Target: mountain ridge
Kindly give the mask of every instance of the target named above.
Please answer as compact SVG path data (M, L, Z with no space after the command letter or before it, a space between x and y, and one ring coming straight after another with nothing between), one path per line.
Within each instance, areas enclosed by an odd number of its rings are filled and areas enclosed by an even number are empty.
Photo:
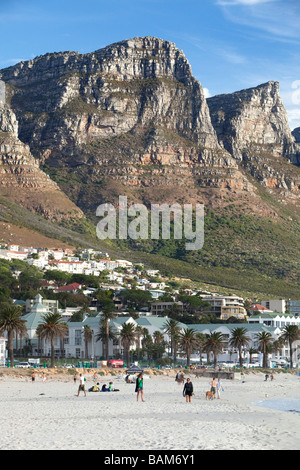
M295 259L295 246L299 246L298 228L300 219L299 206L300 177L299 160L299 143L289 128L286 111L279 94L279 83L271 81L253 88L206 99L201 84L192 74L191 66L183 53L171 42L156 38L147 37L125 40L88 54L72 52L49 53L0 71L0 77L6 84L8 105L17 118L19 140L30 147L30 151L42 170L48 174L70 201L95 225L95 208L103 202L117 203L119 195L127 195L130 202L141 202L147 205L155 202L204 203L207 211L207 240L204 251L188 261L213 269L216 262L236 264L237 269L250 269L256 262L257 245L247 240L246 254L241 256L243 235L239 228L244 225L246 217L263 252L269 249L268 269L276 278L276 255L280 238L286 245L286 253L280 253L280 266L287 260L288 269L277 275L292 281L299 280L299 267ZM187 256L174 248L137 245L133 249L170 251L172 256ZM229 237L224 246L231 255L222 252L222 237ZM215 239L217 246L215 255L212 245ZM262 261L259 269L263 270L265 265ZM269 233L262 233L267 225Z

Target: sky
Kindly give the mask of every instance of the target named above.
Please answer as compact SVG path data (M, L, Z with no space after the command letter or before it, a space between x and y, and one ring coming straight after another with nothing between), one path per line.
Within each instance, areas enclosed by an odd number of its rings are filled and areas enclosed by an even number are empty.
M155 36L175 43L184 53L192 67L193 75L201 82L207 96L232 92L256 86L271 80L280 82L280 94L287 109L291 130L300 125L300 0L84 0L0 0L0 69L11 66L22 60L28 60L48 52L68 51L91 52L121 40L141 36Z

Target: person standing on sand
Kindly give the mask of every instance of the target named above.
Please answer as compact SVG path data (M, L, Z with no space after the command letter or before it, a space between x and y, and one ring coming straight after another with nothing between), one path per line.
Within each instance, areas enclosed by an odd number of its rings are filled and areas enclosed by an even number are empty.
M176 374L176 376L175 380L178 384L179 385L184 383L184 379L185 379L183 372L180 372Z
M140 393L141 394L141 398L142 402L144 402L143 395L143 373L140 373L137 378L136 381L136 385L135 392L137 392L137 402L139 398Z
M217 385L217 381L215 377L212 378L214 379L210 382L211 388L211 393L212 391L215 399Z
M220 382L220 378L218 378L216 389L217 393L217 398L220 399L221 391L223 390L221 380Z
M73 379L74 383L75 384L76 384L77 378L77 374L75 374Z
M85 379L83 375L81 373L80 376L80 381L78 391L77 398L82 390L83 391L86 398L85 382Z
M191 402L191 398L193 394L193 385L189 378L187 378L187 380L184 386L183 393L183 394L186 398L186 402L189 403Z
M33 382L34 382L36 377L35 374L35 372L33 372L31 376L32 383Z

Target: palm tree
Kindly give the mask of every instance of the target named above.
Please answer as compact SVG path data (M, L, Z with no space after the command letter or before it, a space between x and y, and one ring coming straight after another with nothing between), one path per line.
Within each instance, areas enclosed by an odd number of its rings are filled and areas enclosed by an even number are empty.
M165 326L164 324L165 330L165 332L170 336L171 342L171 356L173 356L173 361L175 365L176 361L176 353L177 348L178 336L180 332L179 322L171 318L167 320Z
M92 340L93 336L93 331L89 325L84 325L83 333L84 337L85 347L85 357L88 358L88 343Z
M124 323L120 332L119 335L121 339L121 343L124 349L124 357L125 357L127 361L127 365L129 368L130 362L130 346L134 344L136 339L136 336L135 325L131 323Z
M263 354L263 368L267 368L267 359L269 351L269 348L272 343L272 336L270 332L266 332L265 331L258 333L256 336L256 338L259 343L259 349Z
M157 330L153 333L154 344L156 345L156 351L158 360L159 359L161 359L162 355L165 350L165 346L166 344L164 338L164 336L161 331Z
M283 329L283 331L279 338L281 340L289 343L290 353L290 367L292 370L293 366L293 357L292 359L293 354L293 350L292 346L294 342L300 339L300 330L298 326L296 325L286 325Z
M10 363L12 368L14 365L14 361L13 344L14 332L19 333L24 335L26 331L26 321L21 319L22 313L22 309L18 306L8 303L2 303L0 309L0 334L6 331L7 333L8 344L7 344L9 355Z
M213 353L214 357L214 366L216 369L217 365L217 357L222 351L225 344L225 335L220 332L211 332L210 334L206 335L206 346L205 344L206 349Z
M187 366L190 367L190 357L193 351L197 344L196 332L194 329L190 328L185 328L182 333L181 331L179 334L179 344L182 350L186 353L187 361Z
M248 351L249 355L249 361L251 365L252 362L253 354L256 354L257 352L258 351L254 348L250 347Z
M42 317L44 322L38 325L36 332L39 338L42 340L50 341L51 345L51 367L54 367L55 363L55 355L54 338L64 338L67 334L69 329L67 323L63 321L61 315L58 313L47 313Z
M202 366L202 354L205 350L206 342L206 336L202 333L198 333L196 334L197 344L197 348L199 352L200 358L200 363Z
M100 340L102 341L102 351L103 357L105 354L105 343L107 339L107 332L106 328L105 319L101 319L100 321L99 330L98 334L95 337L96 342ZM116 335L113 331L111 327L112 326L109 326L108 333L108 341L116 339Z
M116 316L112 309L112 304L108 304L108 305L103 307L102 312L100 323L102 319L105 325L105 329L106 337L105 335L103 339L104 349L105 353L104 354L105 359L108 360L109 350L109 326L110 320L114 319Z
M229 345L232 347L237 348L239 352L239 357L240 367L242 370L243 364L242 349L243 347L247 347L250 341L250 339L247 335L247 329L243 327L237 327L233 329L231 333L231 337L229 341Z
M144 334L143 329L141 326L137 325L135 329L136 335L136 340L137 358L138 362L139 360L140 352L140 348L141 338L142 338Z

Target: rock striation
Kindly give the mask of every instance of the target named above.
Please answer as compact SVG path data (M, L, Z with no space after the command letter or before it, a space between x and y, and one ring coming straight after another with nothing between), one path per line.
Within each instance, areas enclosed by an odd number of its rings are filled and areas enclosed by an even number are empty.
M73 217L83 217L83 213L73 204L50 177L39 168L39 162L31 155L29 146L21 142L18 137L18 123L15 115L7 105L1 103L0 108L0 195L29 209L36 211L48 218L59 221L62 219Z
M266 186L295 190L299 191L299 172L289 167L289 163L299 164L300 149L289 127L287 114L279 93L279 83L271 81L256 87L240 91L230 94L218 95L207 100L213 125L218 137L219 143L259 181Z
M270 82L251 89L206 99L201 84L193 77L191 67L183 53L171 42L152 37L142 37L122 41L88 54L73 52L50 53L0 71L0 78L6 83L8 100L17 118L19 139L29 146L32 154L48 172L59 180L60 186L83 211L92 210L104 199L127 192L132 198L147 201L155 200L217 202L231 192L237 200L247 198L260 207L253 182L258 182L266 187L299 195L298 146L289 128L285 109L279 95L278 82Z

